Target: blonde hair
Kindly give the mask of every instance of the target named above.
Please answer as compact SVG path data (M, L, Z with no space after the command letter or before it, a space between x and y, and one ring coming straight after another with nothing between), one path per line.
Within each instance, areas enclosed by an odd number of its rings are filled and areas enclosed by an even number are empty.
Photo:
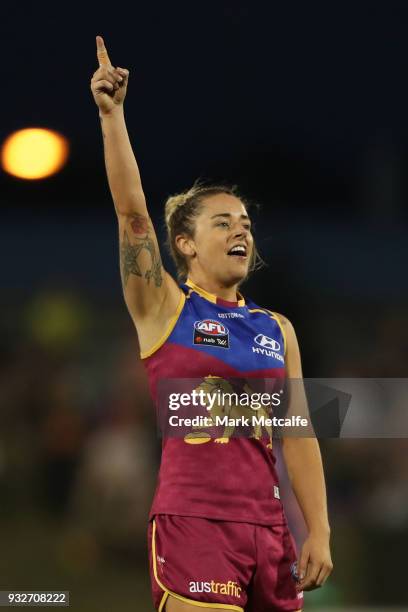
M197 180L190 189L175 195L171 196L166 200L165 207L165 220L167 232L167 245L177 270L177 275L180 282L187 278L189 269L187 257L183 255L177 247L175 239L178 235L183 234L194 239L196 220L202 210L205 198L218 194L225 193L237 197L243 204L247 211L250 207L250 203L238 193L237 185L210 184ZM263 266L264 262L260 256L254 243L249 267L248 274Z

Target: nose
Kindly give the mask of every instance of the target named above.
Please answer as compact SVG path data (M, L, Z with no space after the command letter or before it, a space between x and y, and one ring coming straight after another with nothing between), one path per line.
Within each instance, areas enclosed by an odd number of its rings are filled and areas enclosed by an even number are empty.
M243 226L241 222L238 222L238 223L234 229L233 234L234 234L234 238L245 237L246 237L248 233L248 229Z

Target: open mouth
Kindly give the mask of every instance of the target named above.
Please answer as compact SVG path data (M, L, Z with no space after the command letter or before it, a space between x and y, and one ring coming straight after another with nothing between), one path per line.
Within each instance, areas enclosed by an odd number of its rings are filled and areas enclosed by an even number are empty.
M228 253L229 256L241 258L246 258L247 254L247 250L245 246L241 245L236 245L229 250Z

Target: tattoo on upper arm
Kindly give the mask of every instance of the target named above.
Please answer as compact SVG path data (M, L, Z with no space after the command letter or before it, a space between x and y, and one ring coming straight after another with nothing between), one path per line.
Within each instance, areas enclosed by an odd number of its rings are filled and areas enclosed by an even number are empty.
M120 251L121 273L123 287L126 287L130 274L143 278L149 283L152 278L156 287L160 287L162 283L162 265L159 253L154 242L149 234L149 224L148 220L145 216L138 214L133 214L131 218L130 227L135 238L135 243L130 242L128 232L125 228L120 246ZM146 270L142 270L140 256L143 250L147 250L150 255L151 265Z

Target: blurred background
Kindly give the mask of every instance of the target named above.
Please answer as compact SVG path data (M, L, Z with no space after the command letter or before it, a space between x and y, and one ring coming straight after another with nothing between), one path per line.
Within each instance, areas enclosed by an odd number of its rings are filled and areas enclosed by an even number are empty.
M3 56L0 135L2 145L16 131L32 127L52 130L62 136L60 168L46 178L18 178L7 165L4 144L0 177L1 218L0 389L0 589L70 590L74 612L152 610L146 555L146 524L161 453L135 331L121 297L116 221L105 175L99 120L88 83L96 67L95 34L103 35L113 63L131 70L125 112L151 213L163 242L163 202L168 195L190 186L196 177L231 181L262 208L254 213L257 242L268 267L257 273L242 290L259 304L288 315L297 330L305 377L406 377L407 367L408 162L407 3L390 0L371 3L254 3L228 0L200 4L183 2L124 5L34 3L10 4L1 12L0 41ZM335 570L325 588L306 595L307 610L408 609L405 575L408 528L408 444L403 431L399 440L323 440L321 446L326 470ZM299 545L305 532L281 465L288 517ZM32 142L28 147L35 162L46 157Z

